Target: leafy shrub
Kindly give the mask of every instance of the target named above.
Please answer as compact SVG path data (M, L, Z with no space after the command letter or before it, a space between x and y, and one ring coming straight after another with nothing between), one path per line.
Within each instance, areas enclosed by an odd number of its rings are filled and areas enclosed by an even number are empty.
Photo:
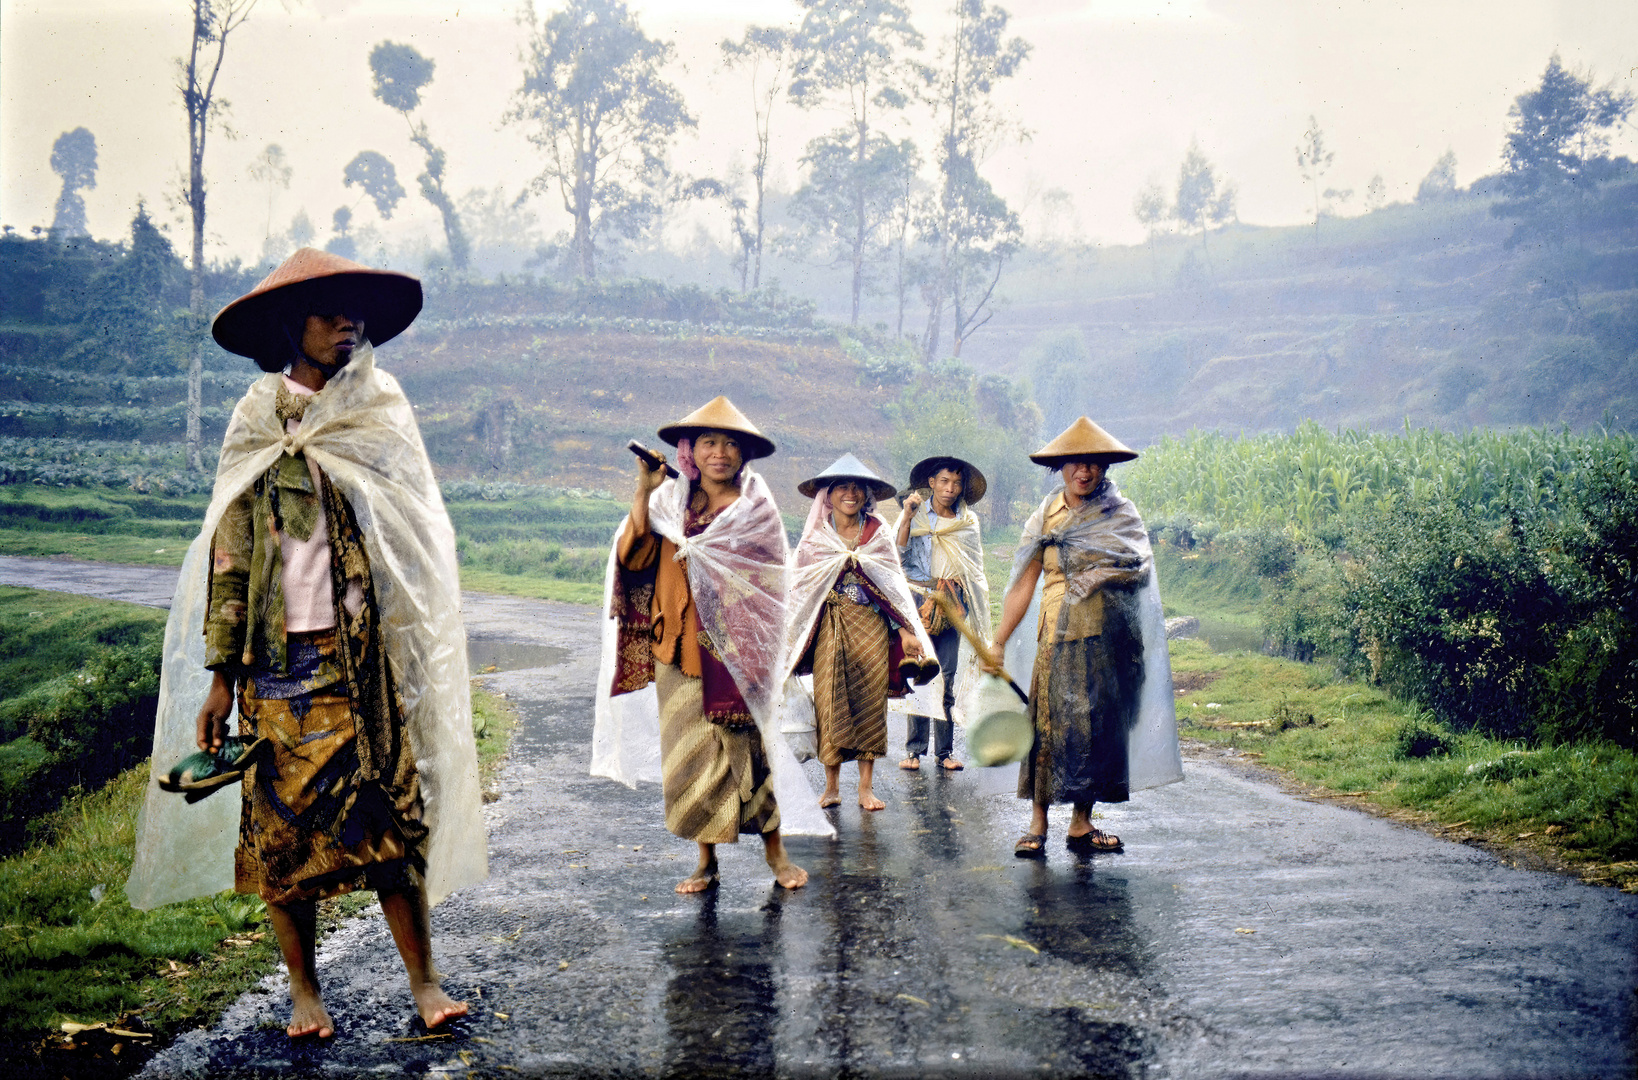
M1511 751L1496 759L1467 766L1464 774L1474 782L1499 784L1512 782L1535 776L1541 771L1542 763L1536 753L1525 751Z
M1397 760L1419 759L1435 756L1448 755L1453 751L1455 744L1451 733L1423 716L1403 723L1394 734L1392 744L1392 754Z

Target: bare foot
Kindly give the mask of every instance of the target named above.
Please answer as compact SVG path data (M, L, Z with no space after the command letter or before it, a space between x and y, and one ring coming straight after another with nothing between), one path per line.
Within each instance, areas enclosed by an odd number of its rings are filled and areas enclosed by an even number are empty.
M824 809L836 806L840 804L839 792L828 790L821 794L818 804L821 809Z
M861 808L867 811L878 811L885 808L885 803L875 796L869 791L861 791L859 794L859 804Z
M802 887L808 880L807 872L789 860L778 830L764 834L765 860L773 872L777 883L783 888L794 889Z
M287 1036L297 1038L314 1035L322 1039L332 1037L334 1033L333 1023L319 996L315 993L293 994L293 1002L290 1022L287 1027Z
M702 861L692 875L677 884L674 891L680 894L689 894L702 892L715 887L719 884L718 864L713 856L708 860Z
M808 879L808 872L787 859L783 858L779 863L770 862L777 884L786 889L796 889L805 885Z
M428 984L413 991L418 1012L427 1029L435 1029L445 1021L468 1014L468 1003L454 1001L436 984Z
M920 761L919 756L910 756L903 760L899 764L899 768L908 771L919 771L920 765Z
M940 762L941 767L948 771L959 771L963 770L964 766L960 761L952 757L947 757Z

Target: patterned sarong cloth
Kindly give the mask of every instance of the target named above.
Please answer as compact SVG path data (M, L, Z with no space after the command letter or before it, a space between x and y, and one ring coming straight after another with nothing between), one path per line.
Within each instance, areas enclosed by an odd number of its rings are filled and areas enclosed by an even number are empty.
M424 859L419 787L412 754L395 753L391 775L372 781L362 775L355 705L349 689L359 683L343 676L337 630L288 636L289 672L253 672L239 695L241 731L270 742L243 785L240 840L235 859L235 891L259 894L266 902L283 904L335 895L363 887L389 892L420 886Z
M889 684L889 627L886 617L872 604L851 598L845 579L828 597L818 625L813 651L814 707L819 759L825 766L836 766L847 760L873 760L885 755L887 747L886 707Z
M685 675L677 665L656 664L655 678L660 714L662 776L666 829L684 839L707 844L735 843L739 834L763 834L779 828L779 812L760 733L753 727L725 726L705 718L703 680Z

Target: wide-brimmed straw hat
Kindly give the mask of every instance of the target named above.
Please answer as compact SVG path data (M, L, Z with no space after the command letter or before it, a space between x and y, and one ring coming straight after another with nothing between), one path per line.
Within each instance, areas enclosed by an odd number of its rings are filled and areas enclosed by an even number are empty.
M1041 449L1030 455L1030 459L1038 464L1051 467L1059 466L1072 459L1089 459L1106 464L1111 464L1135 460L1139 455L1085 416L1077 419L1063 432Z
M923 459L912 468L904 496L919 488L929 487L931 478L943 469L953 469L962 473L963 479L962 501L969 506L979 502L987 492L987 482L983 474L976 466L965 460L951 455L939 455Z
M658 434L661 439L675 447L682 438L691 438L706 430L722 430L738 436L744 460L752 460L771 456L775 450L775 444L760 432L726 396L719 396L680 420L659 429Z
M292 316L350 314L363 319L366 338L374 345L381 345L404 331L422 310L423 298L420 282L407 274L370 268L331 253L304 246L291 255L252 290L223 308L213 320L212 335L223 349L259 361L284 360L290 349L284 329Z
M878 501L893 496L896 490L894 485L878 476L851 453L846 453L818 475L799 483L798 490L804 497L814 497L820 487L830 487L843 480L854 480L871 492Z

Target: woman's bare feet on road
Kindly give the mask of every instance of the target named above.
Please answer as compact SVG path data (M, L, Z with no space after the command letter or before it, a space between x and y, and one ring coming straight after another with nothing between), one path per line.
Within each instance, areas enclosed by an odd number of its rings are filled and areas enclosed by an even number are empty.
M293 1005L291 1019L286 1031L289 1037L296 1038L315 1035L320 1038L331 1038L334 1033L333 1023L319 996L315 993L298 995L293 991L292 996Z
M427 1029L434 1029L445 1022L468 1013L468 1003L454 1001L436 984L428 984L419 988L411 988L418 1012Z
M860 807L867 811L878 811L885 808L885 803L874 795L871 790L861 790L858 799Z
M839 792L834 790L827 790L821 794L818 804L821 809L825 809L836 806L840 804Z

